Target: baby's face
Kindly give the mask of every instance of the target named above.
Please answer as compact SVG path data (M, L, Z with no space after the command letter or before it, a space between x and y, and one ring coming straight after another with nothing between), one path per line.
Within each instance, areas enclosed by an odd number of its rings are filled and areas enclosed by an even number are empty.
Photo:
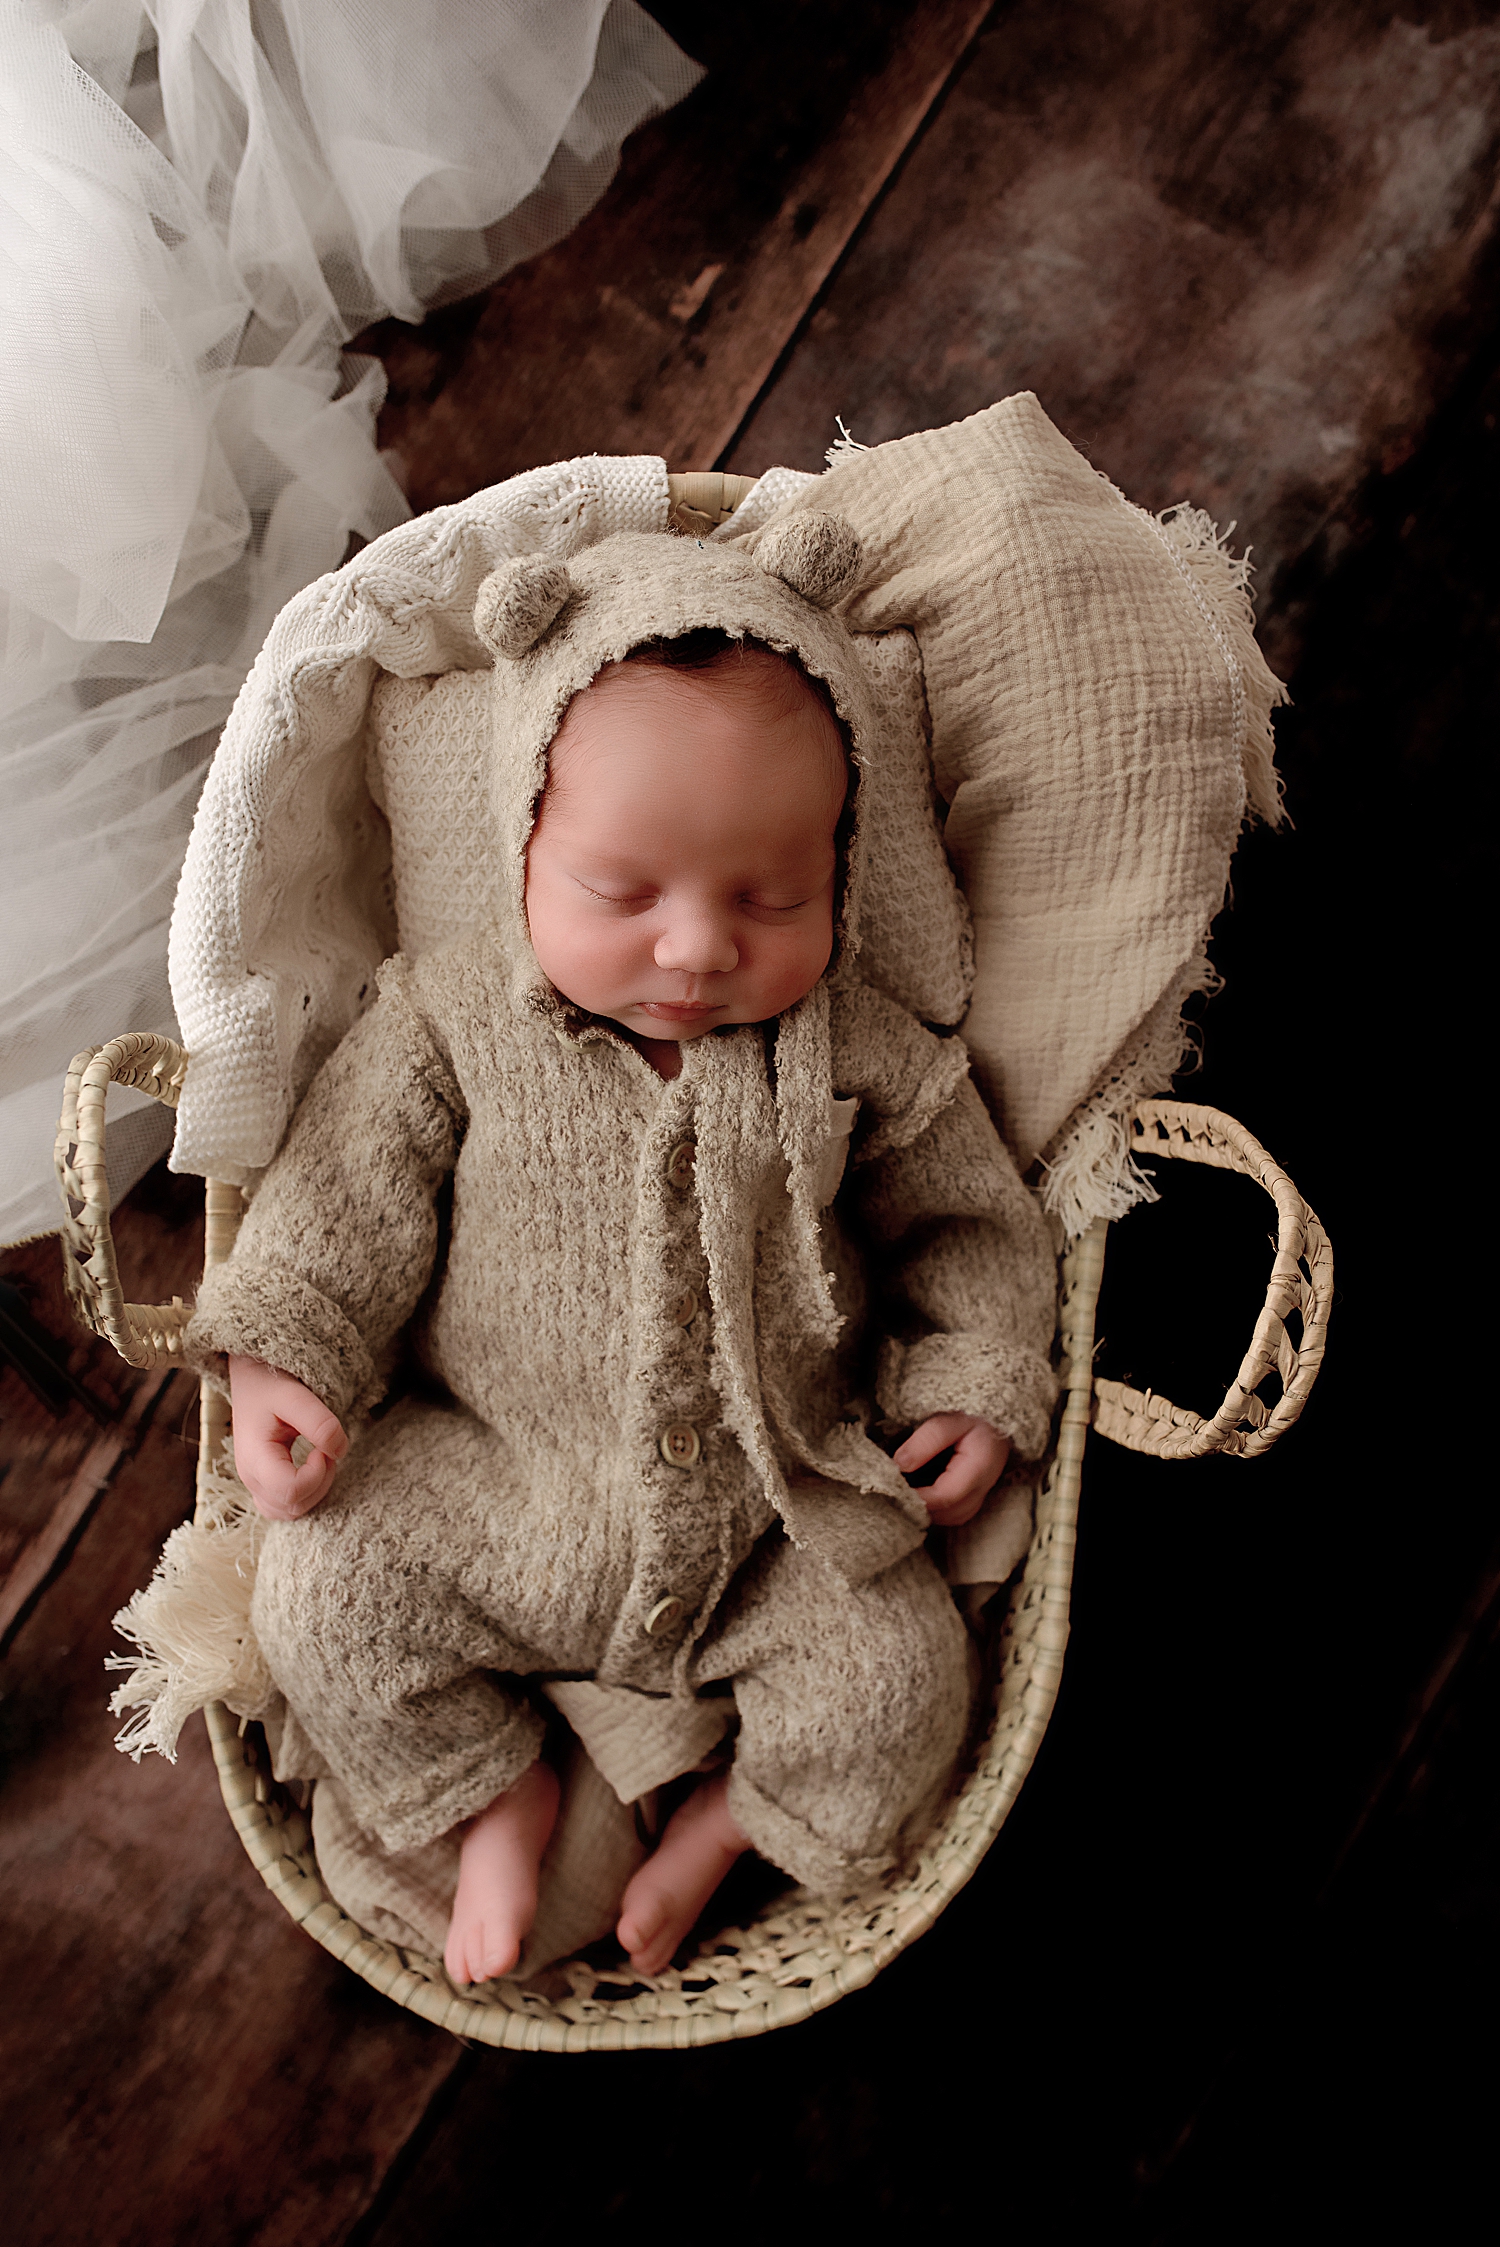
M566 999L648 1041L685 1043L720 1025L769 1020L807 994L825 969L832 950L836 829L845 790L845 761L836 725L814 692L774 656L748 651L700 673L643 665L613 666L571 704L553 744L550 779L527 856L526 906L533 947L544 972Z

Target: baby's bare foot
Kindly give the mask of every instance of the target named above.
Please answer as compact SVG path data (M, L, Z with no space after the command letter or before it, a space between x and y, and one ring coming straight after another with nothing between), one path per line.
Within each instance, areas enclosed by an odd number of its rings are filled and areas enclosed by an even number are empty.
M727 1812L727 1773L701 1785L674 1814L653 1854L632 1878L623 1895L617 1937L637 1971L654 1975L664 1969L740 1854L751 1845Z
M549 1766L537 1760L512 1787L465 1827L460 1844L460 1872L444 1957L451 1980L463 1986L510 1972L536 1916L539 1866L556 1820L559 1797L559 1780Z

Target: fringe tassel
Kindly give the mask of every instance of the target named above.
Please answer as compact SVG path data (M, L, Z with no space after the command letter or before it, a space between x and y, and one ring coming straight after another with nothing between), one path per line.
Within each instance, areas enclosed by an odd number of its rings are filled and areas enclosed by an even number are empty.
M849 455L868 452L871 448L855 439L840 415L836 415L835 419L840 435L825 453L825 461L830 468L837 466L841 460Z
M1272 674L1254 636L1250 551L1236 558L1227 544L1235 526L1232 521L1222 535L1206 511L1183 501L1154 517L1139 508L1131 508L1163 546L1193 597L1223 657L1230 680L1234 727L1244 775L1248 816L1277 827L1284 818L1281 781L1275 769L1272 712L1290 701L1285 685Z
M113 1620L115 1629L136 1651L128 1656L106 1656L106 1668L128 1674L109 1702L112 1715L129 1717L116 1738L117 1747L138 1762L148 1749L174 1761L181 1726L197 1710L218 1699L246 1718L265 1715L277 1694L250 1625L250 1608L265 1525L240 1483L228 1474L209 1474L197 1517L171 1533L150 1581Z
M1139 1101L1169 1091L1174 1077L1197 1056L1197 1030L1182 1020L1182 1006L1195 992L1211 996L1221 981L1205 954L1190 960L1112 1063L1098 1087L1072 1118L1044 1163L1043 1204L1073 1239L1098 1217L1113 1221L1138 1203L1158 1199L1156 1188L1134 1159L1126 1119ZM1233 726L1245 784L1246 817L1279 826L1285 817L1279 777L1275 769L1272 712L1290 701L1284 686L1271 671L1255 639L1249 552L1237 557L1228 546L1234 523L1222 535L1206 511L1184 501L1154 516L1131 504L1111 483L1110 489L1162 546L1217 644L1229 678Z
M1175 1076L1197 1060L1197 1026L1182 1021L1182 1007L1193 994L1213 995L1222 981L1206 956L1201 954L1188 962L1116 1057L1101 1082L1069 1122L1050 1156L1044 1159L1043 1207L1060 1221L1069 1239L1079 1237L1097 1217L1112 1221L1140 1203L1159 1199L1155 1185L1135 1160L1126 1119L1139 1101L1169 1091Z

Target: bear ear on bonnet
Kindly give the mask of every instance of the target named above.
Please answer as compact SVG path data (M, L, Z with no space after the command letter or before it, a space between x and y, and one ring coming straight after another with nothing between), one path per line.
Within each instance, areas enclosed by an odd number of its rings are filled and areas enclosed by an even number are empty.
M809 511L769 527L754 550L757 563L812 605L821 608L830 607L854 588L862 556L858 536L847 522L827 512Z
M526 654L554 620L574 590L568 571L561 564L533 556L504 563L483 580L476 599L473 622L479 638L496 658L518 659Z

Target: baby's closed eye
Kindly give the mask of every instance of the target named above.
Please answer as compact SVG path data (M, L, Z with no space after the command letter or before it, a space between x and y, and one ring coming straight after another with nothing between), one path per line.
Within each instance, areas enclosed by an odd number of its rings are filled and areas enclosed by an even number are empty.
M654 889L634 888L624 891L605 890L579 880L577 886L589 896L600 902L616 907L638 911L649 909L660 901L660 893Z

